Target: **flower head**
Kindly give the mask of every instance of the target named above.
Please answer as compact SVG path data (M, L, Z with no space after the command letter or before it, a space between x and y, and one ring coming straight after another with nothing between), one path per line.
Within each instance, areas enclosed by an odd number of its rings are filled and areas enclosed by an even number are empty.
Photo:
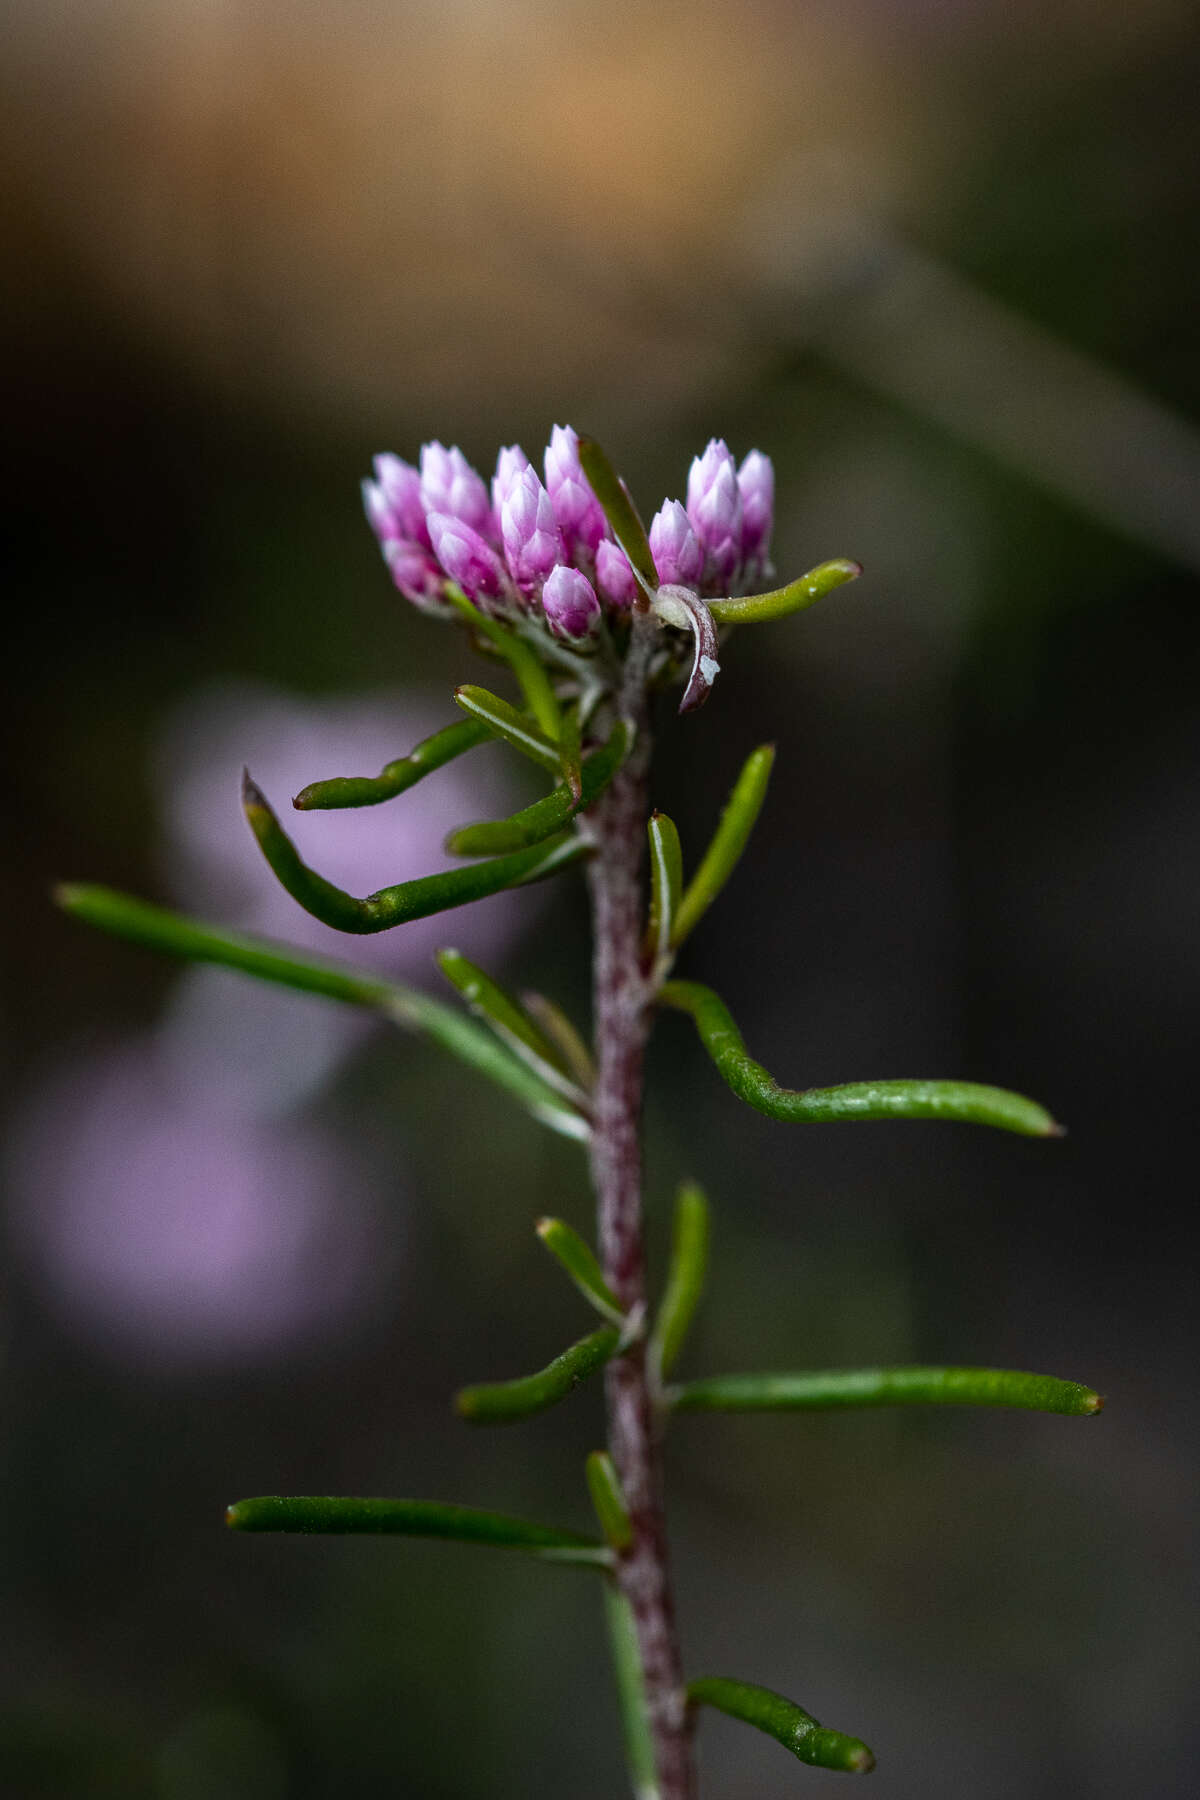
M389 453L375 458L374 478L363 483L364 508L397 588L419 608L442 617L455 615L447 590L451 583L482 611L515 626L527 641L544 632L546 655L562 666L563 647L594 655L605 619L620 627L639 598L640 584L583 470L578 434L568 425L555 425L544 454L545 483L519 444L502 447L488 485L456 446L424 444L416 467ZM660 587L708 598L742 593L768 573L775 484L769 458L753 449L738 466L724 441L714 438L690 467L685 502L668 497L654 517L647 536ZM673 626L669 609L655 607L660 622Z

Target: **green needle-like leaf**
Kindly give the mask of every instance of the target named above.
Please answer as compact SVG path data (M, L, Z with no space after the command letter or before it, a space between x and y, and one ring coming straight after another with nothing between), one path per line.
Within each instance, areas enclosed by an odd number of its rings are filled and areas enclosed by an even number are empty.
M753 751L742 768L705 856L683 895L676 913L671 942L676 947L683 942L718 895L734 871L763 805L775 755L774 745L766 744Z
M504 1048L493 1035L455 1009L418 992L322 958L263 939L205 924L94 884L62 884L54 893L59 906L76 918L132 942L187 960L232 968L257 979L374 1010L406 1029L419 1031L480 1074L515 1097L544 1124L569 1137L585 1141L590 1132L586 1119Z
M722 1077L737 1096L768 1117L784 1122L830 1122L851 1120L938 1119L983 1124L1030 1137L1062 1136L1062 1129L1039 1104L1008 1090L964 1081L915 1079L872 1081L805 1090L783 1089L762 1065L750 1058L730 1013L714 991L698 983L673 981L659 989L659 1002L692 1015L701 1038Z
M595 1083L595 1067L589 1048L571 1021L557 1004L541 993L525 989L521 997L525 1009L560 1051L566 1067L582 1090L590 1093Z
M633 1541L633 1530L620 1481L610 1457L606 1451L598 1450L589 1454L585 1463L585 1473L594 1508L605 1539L611 1547L619 1551L627 1549Z
M523 1550L551 1560L607 1566L611 1559L607 1550L595 1539L505 1515L449 1503L404 1499L306 1496L264 1496L242 1500L227 1508L226 1521L231 1529L247 1532L396 1535L441 1538Z
M682 852L677 828L666 814L655 810L648 822L650 877L650 902L647 935L647 952L662 968L668 964L682 890Z
M605 1280L599 1262L589 1245L569 1224L557 1218L545 1217L537 1221L536 1230L543 1243L564 1269L577 1288L601 1315L620 1328L625 1328L626 1318L615 1295Z
M592 753L581 765L579 793L574 793L567 782L506 820L485 822L456 829L447 836L445 847L448 854L471 857L500 855L536 845L564 829L577 812L591 805L609 784L624 759L629 735L624 722L617 722L606 744Z
M710 1226L709 1208L705 1195L696 1183L684 1183L678 1191L674 1217L672 1254L666 1288L650 1341L651 1364L662 1377L673 1367L684 1341L703 1291L707 1272Z
M748 1411L802 1410L925 1404L951 1404L1020 1409L1075 1416L1095 1414L1103 1408L1103 1397L1083 1384L1043 1375L989 1368L904 1366L894 1367L712 1377L669 1388L663 1398L676 1411Z
M617 541L643 585L652 590L658 587L659 577L649 546L645 528L627 487L598 443L589 437L580 436L578 447L582 467Z
M492 737L491 731L480 720L468 719L445 728L419 743L409 754L389 763L377 777L337 777L309 784L293 799L293 806L300 811L371 806L393 798L410 788L430 773Z
M611 1649L628 1767L635 1800L660 1800L654 1742L647 1708L640 1650L634 1618L628 1601L611 1580L604 1583L604 1594Z
M518 1058L529 1065L542 1081L586 1111L588 1096L577 1087L566 1071L561 1055L514 999L497 983L457 950L443 949L437 953L436 960L442 972L463 997L469 1006Z
M268 862L283 887L310 914L335 929L354 934L370 934L462 905L502 890L547 876L589 851L584 841L567 834L514 854L385 888L364 898L356 898L333 885L305 864L263 795L247 774L243 786L243 804L247 819Z
M557 776L560 771L560 753L555 741L503 699L476 685L464 684L455 689L454 699L461 708L486 726L488 731Z
M824 563L782 588L765 593L738 598L715 599L708 602L710 613L719 624L760 623L781 618L808 607L838 587L857 578L862 572L862 565L850 559L835 559Z
M869 1773L875 1766L874 1754L861 1740L822 1727L804 1709L769 1689L720 1678L706 1678L688 1683L687 1693L689 1704L711 1706L772 1736L800 1760L813 1766L853 1773Z
M508 628L480 612L459 589L451 585L446 589L447 597L457 609L493 646L508 663L519 683L529 708L541 729L551 741L557 742L561 727L560 709L548 672L533 646Z
M468 1387L458 1393L455 1400L456 1409L463 1418L477 1423L502 1423L513 1422L542 1412L567 1396L578 1383L601 1367L615 1353L620 1334L614 1327L605 1327L572 1345L545 1368L532 1375L506 1382Z

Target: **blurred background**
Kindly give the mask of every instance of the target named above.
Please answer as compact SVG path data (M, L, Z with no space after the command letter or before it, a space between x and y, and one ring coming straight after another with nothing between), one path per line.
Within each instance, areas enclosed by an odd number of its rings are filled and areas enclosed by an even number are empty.
M272 890L236 807L243 760L278 801L312 778L374 769L449 717L465 648L395 595L358 507L371 453L456 441L483 470L515 439L535 458L556 420L599 434L651 511L712 434L776 459L780 574L851 554L867 575L797 621L736 636L708 711L664 726L656 794L696 856L746 751L777 741L775 789L744 870L690 944L683 971L716 984L767 1066L797 1086L872 1075L953 1073L1021 1087L1071 1127L1050 1147L946 1126L791 1132L738 1108L679 1019L663 1021L650 1064L649 1201L659 1266L674 1181L701 1174L716 1207L716 1271L686 1373L912 1360L1001 1363L1087 1380L1110 1397L1100 1421L971 1415L681 1419L668 1449L680 1611L688 1668L767 1683L873 1744L895 1800L1189 1794L1194 1776L1194 1118L1200 863L1200 236L1196 229L1200 25L1183 0L963 0L704 0L660 6L215 0L9 1L1 28L9 647L3 1078L7 1124L0 1366L0 1788L6 1795L246 1800L620 1794L624 1779L596 1593L588 1578L450 1545L228 1538L221 1507L244 1493L344 1491L433 1495L585 1526L580 1460L600 1431L596 1392L514 1434L470 1435L447 1406L457 1385L538 1366L587 1325L530 1228L544 1210L588 1223L580 1157L422 1046L308 1001L169 966L61 920L45 899L52 877L83 877L342 952ZM431 950L448 941L587 1017L583 884L575 876L349 949L435 992ZM359 891L433 866L445 826L521 803L521 775L482 751L384 810L303 819L314 859ZM761 1800L835 1782L714 1715L700 1732L705 1795Z

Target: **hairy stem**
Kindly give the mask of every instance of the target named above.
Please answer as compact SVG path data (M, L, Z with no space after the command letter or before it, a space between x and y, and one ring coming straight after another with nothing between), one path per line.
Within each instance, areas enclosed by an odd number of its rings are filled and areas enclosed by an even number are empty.
M645 1299L640 1127L644 1049L648 1028L648 995L640 964L642 905L639 878L645 831L649 732L642 659L634 646L628 662L621 709L638 731L636 750L590 815L596 851L589 868L594 920L594 999L597 1073L594 1097L592 1172L598 1208L598 1235L605 1278L626 1312ZM657 1422L648 1383L644 1341L639 1341L607 1365L606 1380L610 1451L620 1477L632 1527L631 1544L617 1555L615 1578L632 1611L657 1765L660 1800L694 1800L695 1788L668 1565Z

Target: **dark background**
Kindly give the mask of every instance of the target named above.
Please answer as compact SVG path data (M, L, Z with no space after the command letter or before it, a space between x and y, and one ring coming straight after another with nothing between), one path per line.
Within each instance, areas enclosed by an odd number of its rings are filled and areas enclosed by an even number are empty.
M596 1594L588 1578L448 1545L227 1538L220 1509L241 1493L412 1492L586 1524L579 1460L600 1431L596 1392L516 1433L470 1436L446 1404L460 1382L536 1367L587 1324L529 1229L544 1210L587 1223L580 1158L420 1045L381 1033L325 1047L326 1016L298 999L261 1016L217 988L198 1027L176 970L61 920L45 899L51 878L82 875L229 918L252 917L261 872L236 812L240 748L220 709L273 706L300 743L335 711L353 763L357 694L396 723L379 759L408 748L471 671L459 637L404 608L379 565L355 492L374 450L455 441L488 473L500 442L538 451L555 419L597 432L651 510L713 433L776 459L780 574L852 554L868 573L802 619L734 636L709 709L663 726L656 792L696 857L744 754L764 738L779 745L772 796L742 871L689 946L682 972L716 984L767 1066L796 1085L900 1073L961 1074L1030 1091L1071 1128L1057 1145L933 1125L791 1131L738 1108L677 1018L655 1038L648 1110L649 1203L658 1264L675 1180L700 1175L716 1208L715 1271L688 1372L908 1360L1008 1363L1087 1380L1109 1396L1099 1421L975 1414L681 1420L668 1450L681 1617L688 1669L763 1681L873 1744L895 1797L1187 1794L1194 1783L1195 1151L1200 620L1200 347L1195 190L1200 33L1186 5L704 4L655 8L210 4L12 7L3 30L9 555L3 1079L12 1125L3 1290L0 1789L31 1797L612 1796L624 1783ZM583 886L574 874L500 918L491 965L587 1014ZM701 1731L705 1793L756 1800L834 1782L715 1715ZM227 840L186 854L170 802L193 757L229 789ZM419 871L398 810L395 839L375 882ZM436 992L429 940L393 966ZM319 739L301 781L341 771ZM212 1062L204 1081L179 1071L199 1043Z

